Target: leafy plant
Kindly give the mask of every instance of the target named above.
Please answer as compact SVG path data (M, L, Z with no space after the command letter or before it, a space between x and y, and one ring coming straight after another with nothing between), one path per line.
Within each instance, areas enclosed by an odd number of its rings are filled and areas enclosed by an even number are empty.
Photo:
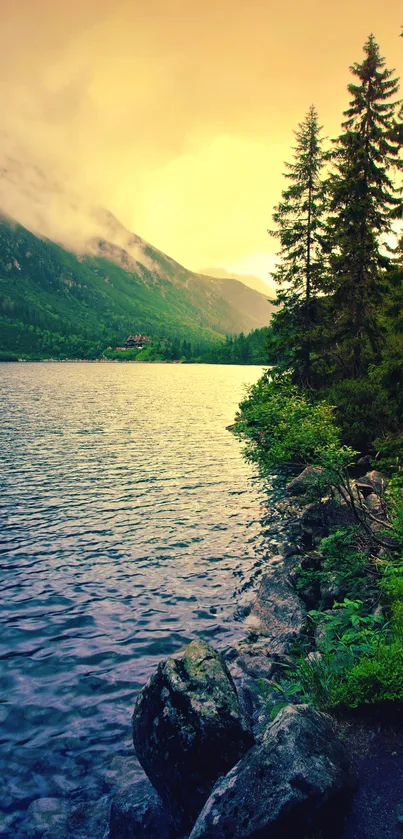
M340 432L334 421L334 409L325 401L313 402L293 384L289 375L283 374L272 376L267 372L249 391L247 398L241 403L237 421L233 429L234 433L246 442L245 454L249 460L258 463L263 473L267 473L279 467L283 469L301 467L311 464L321 464L327 473L327 481L332 480L332 476L346 468L354 456L354 451L340 444Z

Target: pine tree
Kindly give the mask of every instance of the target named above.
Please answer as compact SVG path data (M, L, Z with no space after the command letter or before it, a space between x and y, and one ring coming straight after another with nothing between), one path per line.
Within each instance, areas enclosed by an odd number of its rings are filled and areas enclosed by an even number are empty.
M282 193L282 201L274 208L273 218L276 228L268 232L280 240L280 265L271 275L279 287L276 304L282 306L281 311L274 315L272 323L272 333L278 353L283 354L283 366L291 366L295 381L301 384L310 384L311 370L312 332L315 320L315 302L318 294L323 288L325 273L322 242L324 215L324 189L321 175L326 156L322 148L321 132L315 107L311 106L304 120L297 128L293 163L286 163L285 176L291 183Z
M401 147L396 132L396 110L400 103L393 100L399 89L399 81L386 66L374 37L370 35L364 46L365 57L361 64L355 62L350 69L357 82L349 83L348 90L352 97L342 125L343 133L336 141L333 156L335 170L330 180L330 218L328 230L331 253L330 263L333 287L329 317L330 329L327 352L331 372L335 379L348 377L356 379L366 375L369 364L379 362L382 333L379 318L380 305L384 294L386 273L392 263L385 245L385 236L391 232L392 219L398 217L402 211L401 191L392 181L391 171L402 166L399 155Z

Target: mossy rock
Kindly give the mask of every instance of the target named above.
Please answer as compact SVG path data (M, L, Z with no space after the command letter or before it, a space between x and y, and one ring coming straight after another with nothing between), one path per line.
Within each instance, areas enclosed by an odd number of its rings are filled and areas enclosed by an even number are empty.
M160 663L155 673L139 695L133 714L133 740L139 761L167 807L172 811L177 822L184 826L191 825L198 814L218 777L224 774L238 761L253 742L249 724L243 719L235 686L223 658L205 641L195 641L175 655Z

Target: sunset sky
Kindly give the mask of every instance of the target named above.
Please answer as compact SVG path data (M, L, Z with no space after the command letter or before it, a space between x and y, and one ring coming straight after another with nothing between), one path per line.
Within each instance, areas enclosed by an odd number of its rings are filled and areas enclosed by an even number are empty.
M268 237L272 208L281 194L283 161L289 159L294 130L312 102L316 105L327 136L336 135L348 100L349 64L361 59L363 42L372 30L389 65L403 76L403 39L398 38L403 20L401 0L306 0L302 3L295 0L146 0L0 0L0 103L2 112L1 155L46 170L47 177L78 197L76 210L81 201L108 206L131 229L185 265L195 270L216 265L266 278L272 264L276 243ZM19 188L19 205L9 191L0 198L9 207L19 206L21 220L28 224L38 184L24 169L20 176L30 182ZM64 193L59 191L58 198L49 203L50 223L67 230L71 220L63 207Z

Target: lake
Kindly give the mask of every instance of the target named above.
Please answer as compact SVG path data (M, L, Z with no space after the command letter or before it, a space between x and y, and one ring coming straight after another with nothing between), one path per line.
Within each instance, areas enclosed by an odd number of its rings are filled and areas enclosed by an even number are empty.
M221 650L245 633L235 609L262 558L261 513L262 489L242 457L240 443L226 430L245 391L262 374L259 367L154 364L22 363L1 365L1 555L0 718L2 723L0 833L17 839L22 815L31 801L44 796L96 799L108 790L105 771L115 755L134 755L130 740L130 718L136 694L162 658L197 636L209 640Z

